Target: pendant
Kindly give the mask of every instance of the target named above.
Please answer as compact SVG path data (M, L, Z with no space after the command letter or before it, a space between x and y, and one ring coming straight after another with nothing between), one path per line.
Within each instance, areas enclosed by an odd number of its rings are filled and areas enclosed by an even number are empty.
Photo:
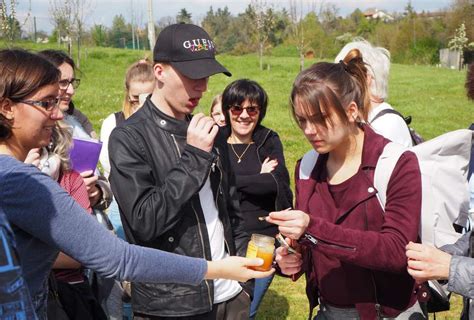
M241 159L238 159L237 163L240 163L241 161Z

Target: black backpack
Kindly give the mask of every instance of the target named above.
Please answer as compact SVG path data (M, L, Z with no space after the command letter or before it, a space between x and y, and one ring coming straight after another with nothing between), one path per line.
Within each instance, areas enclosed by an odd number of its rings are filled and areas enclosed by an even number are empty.
M404 117L402 114L397 111L393 109L385 109L381 111L371 120L371 123L375 121L378 118L384 115L389 113L398 115L399 116L404 120L408 127L413 145L417 145L425 141L420 134L417 133L414 129L409 126L411 124L412 118L411 116Z

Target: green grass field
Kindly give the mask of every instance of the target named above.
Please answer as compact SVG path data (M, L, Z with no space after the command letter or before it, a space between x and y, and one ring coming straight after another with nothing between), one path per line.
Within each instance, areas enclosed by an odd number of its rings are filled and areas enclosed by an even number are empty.
M474 104L467 101L464 88L465 71L446 70L430 66L394 65L391 70L389 102L403 114L413 116L412 126L425 138L431 138L448 131L467 127L474 119ZM208 92L204 97L198 110L207 113L213 96L221 92L228 83L239 78L248 78L258 81L266 90L270 99L269 107L263 124L277 131L280 135L285 149L286 163L292 176L295 163L310 147L306 142L291 116L288 106L288 98L292 83L298 72L298 59L294 57L266 57L264 61L267 67L265 71L259 71L257 55L244 56L219 56L218 58L233 74L233 78L228 78L223 75L216 75L210 79ZM74 101L77 107L90 117L98 133L102 122L108 114L120 110L124 94L124 76L127 66L146 54L143 52L105 48L86 48L81 61L81 73L76 76L82 79ZM283 278L275 278L263 302L257 319L306 319L308 312L308 306L304 290L304 279L295 283ZM437 319L453 319L458 318L461 302L460 297L454 297L451 312L437 314ZM51 45L33 46L22 42L21 47L37 50L56 47ZM308 66L316 61L307 61ZM7 46L0 43L0 47Z

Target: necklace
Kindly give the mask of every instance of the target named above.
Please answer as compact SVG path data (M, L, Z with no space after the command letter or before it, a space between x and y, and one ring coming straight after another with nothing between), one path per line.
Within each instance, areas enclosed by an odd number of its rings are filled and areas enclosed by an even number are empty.
M234 148L233 144L230 144L231 148L233 152L237 158L237 163L240 163L243 157L249 148L252 143L249 143L240 156L237 153Z

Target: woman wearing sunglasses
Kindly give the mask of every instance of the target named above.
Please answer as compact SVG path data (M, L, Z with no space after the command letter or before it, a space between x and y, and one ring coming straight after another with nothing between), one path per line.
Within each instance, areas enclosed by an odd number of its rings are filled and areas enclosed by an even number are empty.
M86 267L94 270L106 277L142 282L156 282L198 284L204 279L224 278L245 281L250 278L269 276L272 272L259 272L248 269L247 266L262 265L261 259L248 259L240 257L231 257L218 261L210 261L171 254L157 250L131 245L119 239L100 225L77 204L53 179L42 173L34 166L23 163L29 151L37 146L45 146L49 144L56 121L61 120L63 115L57 104L59 72L52 64L37 55L21 50L13 50L5 49L0 52L0 205L11 225L15 236L22 269L36 311L39 319L46 319L47 288L47 278L59 250L72 257Z
M268 215L269 211L282 210L292 207L292 193L289 186L289 176L285 163L282 144L277 133L261 125L266 113L268 101L267 95L263 88L256 82L248 79L241 79L233 82L226 87L222 96L222 105L227 125L223 130L228 136L227 140L231 164L236 176L236 183L240 196L241 213L244 217L245 229L249 234L258 233L274 237L278 231L276 226L258 219L259 217ZM274 276L270 277L256 281L253 300L250 309L250 319L254 318L261 301Z

